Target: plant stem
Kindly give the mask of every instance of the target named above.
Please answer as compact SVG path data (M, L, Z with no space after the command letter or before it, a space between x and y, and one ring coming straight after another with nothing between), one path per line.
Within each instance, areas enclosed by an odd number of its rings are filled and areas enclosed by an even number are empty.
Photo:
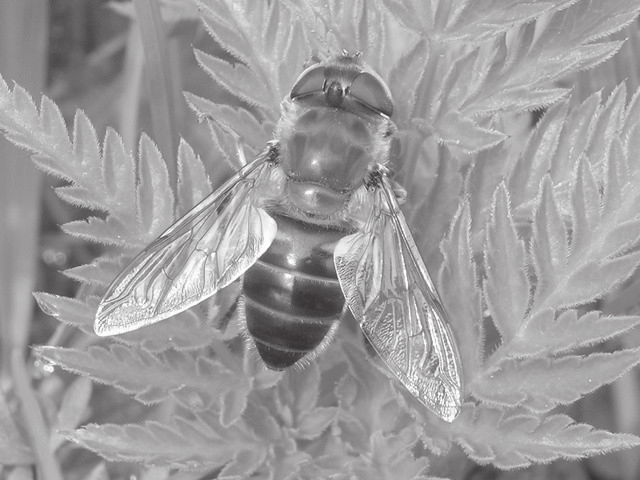
M32 445L33 453L36 458L42 480L63 480L62 474L49 445L49 433L43 415L31 386L30 376L27 370L22 350L18 348L14 348L11 353L11 370L16 393L21 405L20 410L22 421Z
M40 216L40 175L28 159L28 155L2 139L0 143L0 157L4 163L0 180L0 246L0 340L0 381L5 382L10 378L9 368L11 351L14 347L23 347L27 344L31 326L33 303L31 292L35 279L38 255L38 235ZM0 2L0 71L6 77L18 81L32 92L41 92L44 85L48 28L48 3L43 0L14 0Z
M174 91L175 87L171 70L171 64L167 39L157 0L134 0L134 5L140 30L145 59L145 67L149 88L149 98L154 135L153 136L167 165L171 184L175 191L177 175L177 170L175 161L177 140L176 103L174 99Z
M139 107L142 87L141 87L143 75L143 53L139 29L131 28L127 34L126 50L122 72L122 76L123 90L118 100L119 104L117 109L118 119L118 129L127 148L132 151L136 150L139 133Z

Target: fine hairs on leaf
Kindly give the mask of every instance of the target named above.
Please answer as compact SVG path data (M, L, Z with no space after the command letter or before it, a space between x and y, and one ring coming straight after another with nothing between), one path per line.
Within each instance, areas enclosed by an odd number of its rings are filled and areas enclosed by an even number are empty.
M640 444L637 436L626 434L616 434L596 429L589 425L575 423L568 415L559 414L549 415L541 417L521 409L504 411L496 408L468 406L461 413L460 421L452 425L456 440L469 456L481 464L490 463L502 469L511 469L527 467L534 463L549 462L559 458L572 459L581 458L587 455L599 454Z
M216 398L226 394L229 389L248 389L247 379L240 377L209 358L170 350L158 354L154 354L122 345L115 344L106 349L95 345L84 351L54 347L41 347L36 350L37 357L46 363L63 365L68 370L85 375L98 382L115 386L126 393L134 395L136 400L147 405L161 402L170 395L179 402L194 410L210 408Z
M205 147L182 139L173 158L163 158L152 137L142 133L134 153L112 127L100 138L88 116L78 109L69 130L60 109L45 95L37 105L23 88L0 79L0 129L11 142L28 150L38 168L64 182L54 189L62 201L91 210L89 215L60 225L65 233L101 246L98 258L62 272L82 285L74 298L43 292L33 294L41 310L64 325L54 343L32 349L39 363L53 367L64 389L58 401L43 400L52 413L51 449L67 462L65 440L92 451L106 461L142 463L137 478L172 478L176 469L219 479L258 478L292 479L343 478L410 480L469 473L478 464L509 470L565 459L575 460L639 446L640 437L593 427L597 420L567 416L565 407L615 380L640 363L640 349L619 340L640 324L638 309L613 315L604 306L617 300L618 289L637 276L640 255L640 91L629 92L621 79L610 80L609 89L573 97L572 79L615 56L640 9L636 0L492 1L307 1L197 0L198 20L222 51L195 48L194 58L211 83L225 93L228 103L213 102L198 89L183 98L210 134ZM394 102L395 134L391 162L398 182L408 191L403 211L441 298L457 342L463 375L464 396L461 414L450 423L435 416L395 380L359 333L349 314L342 319L334 342L304 368L277 372L268 370L242 332L238 282L189 310L144 329L100 340L92 330L97 307L108 285L138 252L216 188L205 172L238 170L276 136L281 105L302 69L344 51L361 56L389 84ZM6 392L0 392L0 463L11 466L31 465L35 456L11 414L14 406ZM543 115L517 135L507 127L538 109ZM87 478L108 479L110 470L96 461ZM470 460L430 460L431 455L455 455L454 445ZM164 20L174 26L170 1L162 2ZM177 183L172 189L166 162L176 163ZM79 375L72 382L60 370Z

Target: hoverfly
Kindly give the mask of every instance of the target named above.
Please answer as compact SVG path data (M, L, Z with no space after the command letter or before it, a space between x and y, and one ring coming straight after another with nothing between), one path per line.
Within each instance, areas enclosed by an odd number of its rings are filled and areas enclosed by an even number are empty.
M156 239L125 268L110 285L96 312L95 331L100 336L121 334L168 318L204 300L243 275L243 308L246 327L265 365L278 371L309 358L331 340L348 307L378 355L401 382L425 406L446 421L453 421L461 409L462 373L455 340L440 299L404 219L387 167L395 126L392 121L393 105L390 90L380 76L355 56L343 55L305 69L283 102L274 140L253 160Z

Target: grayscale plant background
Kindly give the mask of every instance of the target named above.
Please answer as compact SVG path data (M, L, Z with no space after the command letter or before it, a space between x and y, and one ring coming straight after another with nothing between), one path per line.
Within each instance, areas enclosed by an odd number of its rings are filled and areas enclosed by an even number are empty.
M640 477L640 386L638 381L640 304L640 43L637 0L500 0L362 1L100 0L2 0L0 8L0 122L0 162L0 478L5 479L342 479L511 478L634 479ZM95 308L108 283L129 260L176 218L239 167L238 144L248 159L271 138L279 104L310 57L324 58L342 51L358 52L388 81L394 96L399 137L393 159L396 177L409 191L404 211L449 312L462 357L467 400L459 417L450 425L427 412L379 368L348 319L336 343L306 370L278 374L268 371L245 349L232 308L238 285L173 319L117 338L99 339L91 332Z

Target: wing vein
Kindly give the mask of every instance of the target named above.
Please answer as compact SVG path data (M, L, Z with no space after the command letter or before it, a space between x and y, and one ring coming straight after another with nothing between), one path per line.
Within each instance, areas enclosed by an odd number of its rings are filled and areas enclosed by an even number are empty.
M453 421L460 410L462 398L462 376L455 340L442 305L395 198L396 197L385 176L374 189L369 184L364 196L353 195L357 199L366 198L364 205L356 205L353 211L370 211L370 217L356 233L344 237L336 246L334 253L338 277L349 307L365 335L378 354L405 387L430 410L447 421Z
M283 177L277 168L271 168L274 149L270 146L254 160L165 231L161 236L142 252L121 272L108 289L98 308L94 329L98 335L111 335L123 333L151 324L183 311L210 296L242 275L267 249L275 237L277 227L275 222L262 207L262 202L280 188L278 182Z

